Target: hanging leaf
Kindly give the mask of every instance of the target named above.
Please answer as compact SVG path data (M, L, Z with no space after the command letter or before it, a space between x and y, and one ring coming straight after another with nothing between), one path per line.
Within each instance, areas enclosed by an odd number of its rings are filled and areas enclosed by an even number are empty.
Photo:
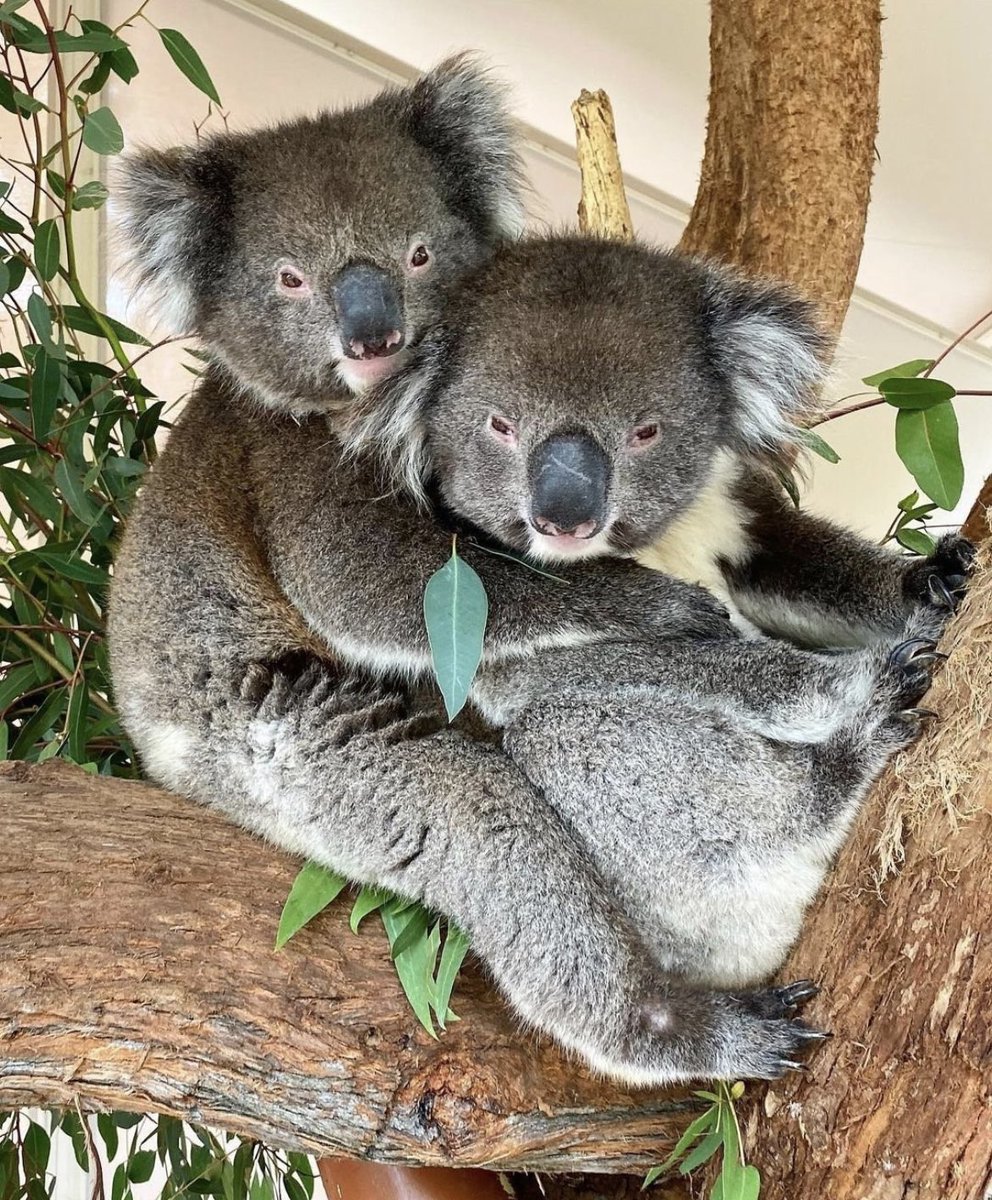
M449 1006L455 982L470 945L469 936L449 921L435 983L435 996L434 1007L438 1022L443 1030L450 1013Z
M352 932L357 934L361 923L364 918L384 905L390 898L390 893L383 890L365 886L360 891L354 903L350 917L349 924Z
M810 429L800 430L800 439L806 448L834 465L840 461L840 456L822 437Z
M302 928L334 900L347 885L345 878L315 863L307 863L296 877L282 911L276 937L275 947L278 951Z
M61 365L42 348L36 353L31 380L30 402L32 427L35 438L40 442L46 442L50 433L61 385Z
M884 381L895 378L914 378L921 375L923 371L930 369L934 364L934 360L918 360L911 360L864 378L863 383L872 388L879 388Z
M948 402L926 409L902 409L897 413L895 435L897 453L923 492L942 508L950 510L958 503L963 489L964 469L960 450L957 419L953 408Z
M909 528L900 528L895 535L896 539L902 546L916 554L926 557L932 554L936 547L936 542L925 530Z
M482 656L484 634L488 615L488 603L484 587L477 573L453 550L450 560L429 579L424 594L424 614L431 651L433 668L444 700L449 722L464 707Z
M218 105L221 103L218 93L198 53L182 33L173 29L160 29L159 33L163 44L175 64L191 83Z
M75 331L100 337L104 336L102 329L88 310L80 306L72 305L65 305L62 310L66 324ZM100 314L121 342L146 346L151 344L145 337L118 321L104 314Z
M58 271L60 252L60 237L57 219L51 219L40 223L36 229L34 248L34 259L40 275L46 281L52 280Z
M883 381L879 386L879 390L887 403L900 409L927 409L953 399L957 393L952 386L940 380L932 379L905 379L894 378Z
M72 199L72 210L81 210L91 208L99 208L106 202L109 196L109 191L105 184L94 179L82 185L73 192Z
M130 50L126 47L112 52L107 56L112 70L124 83L129 83L139 72L138 64Z
M437 949L426 935L405 948L394 957L394 965L408 1000L422 1026L433 1039L437 1037L431 1014L431 1002L434 991L434 972ZM409 918L405 914L405 904L392 900L380 909L380 914L391 948L407 926Z
M91 113L84 114L82 138L85 145L96 153L103 155L115 155L120 153L124 146L123 132L116 118L111 110L104 106Z

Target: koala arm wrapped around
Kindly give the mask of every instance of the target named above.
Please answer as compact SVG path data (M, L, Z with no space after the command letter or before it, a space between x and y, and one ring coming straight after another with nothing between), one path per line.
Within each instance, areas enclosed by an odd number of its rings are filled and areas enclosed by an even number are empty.
M794 507L768 473L756 469L745 472L736 485L735 497L746 516L747 556L724 567L733 600L748 619L764 630L812 644L866 644L897 632L910 614L921 605L935 606L950 613L964 589L974 553L969 543L954 533L945 536L927 558L907 557L808 512Z
M335 450L305 427L263 450L270 458L280 446L281 463L264 466L257 474L279 480L279 493L262 491L260 503L270 564L285 593L315 632L347 660L367 668L416 674L429 669L429 648L423 614L423 595L427 580L450 556L450 535L410 501L384 491L375 470L363 462L340 462ZM620 559L586 560L554 571L557 579L481 549L469 540L459 539L458 553L478 571L490 600L485 652L490 661L525 655L542 648L596 641L663 638L675 635L717 637L732 634L726 608L705 590ZM285 503L287 487L298 493L294 503Z

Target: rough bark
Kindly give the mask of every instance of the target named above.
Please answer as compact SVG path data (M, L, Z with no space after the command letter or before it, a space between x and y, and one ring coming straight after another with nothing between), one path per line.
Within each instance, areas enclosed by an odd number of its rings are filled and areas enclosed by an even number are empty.
M825 326L835 334L840 330L853 286L862 247L877 128L881 0L712 0L710 100L706 143L697 198L681 244L687 251L716 257L756 273L789 280L822 304Z
M629 242L635 235L624 186L612 108L608 95L601 90L592 93L584 88L571 107L576 130L577 159L581 175L581 195L577 211L581 231Z
M93 777L65 764L0 764L0 1108L69 1105L169 1113L240 1133L278 1147L409 1164L615 1171L644 1169L666 1152L693 1104L677 1095L623 1090L596 1081L552 1046L522 1032L484 980L468 968L452 1001L461 1019L435 1042L419 1027L397 982L384 938L371 918L356 938L347 927L348 904L336 903L276 954L272 947L280 909L299 864L200 807L145 784Z
M763 1171L763 1200L812 1200L828 1194L832 1200L974 1200L992 1195L992 958L989 941L992 919L992 547L987 541L977 581L943 648L952 654L925 702L941 719L914 749L898 758L875 790L827 888L809 918L784 975L814 975L826 984L810 1019L837 1035L815 1058L806 1077L770 1087L748 1116L750 1157ZM875 887L872 875L888 875Z

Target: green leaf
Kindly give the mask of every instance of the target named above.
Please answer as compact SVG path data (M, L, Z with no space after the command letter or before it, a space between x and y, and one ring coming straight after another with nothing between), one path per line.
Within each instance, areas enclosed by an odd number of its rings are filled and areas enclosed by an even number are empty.
M888 404L901 409L917 410L930 408L953 399L957 393L952 386L940 380L930 378L922 379L897 379L884 380L879 386L879 390Z
M902 528L896 534L896 539L902 546L916 554L926 557L932 554L936 547L936 542L930 535L923 530L910 528Z
M16 115L18 111L15 99L15 91L10 79L4 74L0 73L0 106L12 113Z
M902 409L897 413L895 435L897 453L921 490L943 509L950 510L958 503L963 489L964 468L960 450L957 419L953 408L948 402L928 409Z
M57 48L61 54L79 52L102 53L126 48L126 44L120 38L108 33L90 32L74 35L64 31L56 31L54 35ZM44 33L39 31L38 35L29 39L19 40L18 44L21 49L33 53L50 53L50 43Z
M774 465L774 470L779 482L789 497L794 507L798 510L801 506L801 498L796 481L791 471L784 467L778 465Z
M30 406L33 432L36 439L42 443L48 440L61 386L61 365L42 348L35 357L31 381Z
M94 69L88 77L79 83L79 90L87 95L93 95L101 91L107 82L111 71L111 53L105 53L99 57Z
M127 1164L127 1179L133 1183L144 1183L150 1179L154 1171L156 1155L152 1150L139 1150L131 1158Z
M345 878L311 861L303 867L297 876L282 910L274 948L281 949L289 939L333 901L348 884Z
M110 582L110 576L106 571L82 558L77 549L61 550L48 546L18 554L11 561L11 566L20 566L24 564L37 561L55 570L61 575L88 584L91 588L108 589Z
M220 105L221 101L214 85L198 53L181 32L171 29L160 29L159 33L163 44L175 64L188 80L215 103Z
M60 237L57 219L51 219L41 222L38 226L35 234L34 249L34 259L40 275L46 281L52 280L58 271L60 252Z
M391 941L391 956L394 961L400 954L419 943L426 937L429 923L429 916L426 910L418 906L412 913L394 940Z
M470 938L455 925L449 922L435 982L435 994L434 1007L438 1022L442 1029L446 1028L446 1022L450 1014L450 1000L457 977L470 946Z
M719 1121L719 1108L714 1104L704 1113L690 1124L678 1140L672 1151L663 1163L651 1169L642 1186L642 1190L663 1175L667 1175L681 1160L692 1143L705 1134L716 1129Z
M10 752L10 758L21 759L31 756L36 743L52 731L61 716L67 700L67 693L65 687L59 687L52 692L36 712L25 721Z
M683 1160L678 1167L680 1174L687 1175L709 1160L721 1146L723 1141L723 1134L717 1129L709 1133Z
M923 371L930 369L934 364L934 360L922 360L918 359L908 361L875 374L864 378L862 382L871 388L879 388L884 381L895 378L914 378L921 375Z
M434 989L435 950L426 937L408 947L394 958L394 964L405 994L422 1026L433 1039L437 1037L431 1014L431 1000ZM406 927L405 906L394 900L380 908L380 915L391 946Z
M371 913L382 907L391 898L389 892L364 885L359 893L354 903L349 921L350 927L353 933L357 934L362 920Z
M111 53L108 57L112 71L127 84L139 73L138 65L131 51L126 47Z
M49 1135L43 1127L32 1120L24 1136L23 1145L23 1164L26 1175L34 1177L44 1177L48 1166L51 1149L51 1143Z
M104 333L95 319L87 309L74 305L64 305L63 310L66 324L75 331L102 337ZM147 346L151 344L145 337L105 314L100 314L116 335L122 342Z
M800 439L806 448L834 465L840 461L840 456L823 438L810 429L800 430Z
M448 719L452 721L465 704L482 656L484 634L488 615L488 603L484 587L477 573L453 550L450 560L430 578L425 589L423 605L434 670L445 703Z
M72 197L72 210L95 209L104 205L109 196L109 191L104 183L94 180L84 184L74 191Z
M28 663L7 671L5 675L0 678L0 713L4 712L25 692L35 685L36 677L33 664Z
M73 513L88 526L93 524L99 517L99 510L90 499L83 485L81 476L66 458L61 458L55 466L54 479L65 501Z
M47 109L46 105L31 95L15 89L13 92L14 103L19 110L30 115L38 112Z
M96 153L103 155L115 155L120 153L124 146L123 134L117 119L109 108L105 106L84 116L82 138L85 145Z
M40 341L47 348L52 345L53 325L50 311L43 297L37 292L32 292L27 301L26 308L27 314L33 328Z
M89 695L85 677L81 676L73 686L69 704L66 725L68 753L71 760L80 764L88 761L86 752L87 742L86 719L88 713Z
M53 522L57 520L61 510L52 490L26 471L0 465L0 489L14 510L20 512L24 505L18 503L19 498L23 498L27 505L43 518Z

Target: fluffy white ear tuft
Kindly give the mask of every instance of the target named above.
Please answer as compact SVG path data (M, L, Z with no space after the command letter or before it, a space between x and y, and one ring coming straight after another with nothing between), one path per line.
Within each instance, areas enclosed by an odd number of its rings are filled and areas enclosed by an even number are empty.
M704 319L718 370L732 397L734 424L745 449L776 452L800 443L799 432L811 410L818 390L825 377L830 341L819 326L814 307L782 286L750 279L722 268L707 266Z
M525 217L523 200L524 174L519 152L519 137L508 109L506 90L473 54L465 53L446 59L412 85L409 96L412 135L438 162L454 208L462 212L482 237L492 240L517 238L523 230Z
M197 282L202 276L207 250L207 238L217 233L217 214L211 182L216 182L217 172L201 150L180 147L168 150L142 150L122 160L113 192L112 213L124 245L126 266L132 273L139 291L147 295L150 309L172 334L189 334L196 329Z

